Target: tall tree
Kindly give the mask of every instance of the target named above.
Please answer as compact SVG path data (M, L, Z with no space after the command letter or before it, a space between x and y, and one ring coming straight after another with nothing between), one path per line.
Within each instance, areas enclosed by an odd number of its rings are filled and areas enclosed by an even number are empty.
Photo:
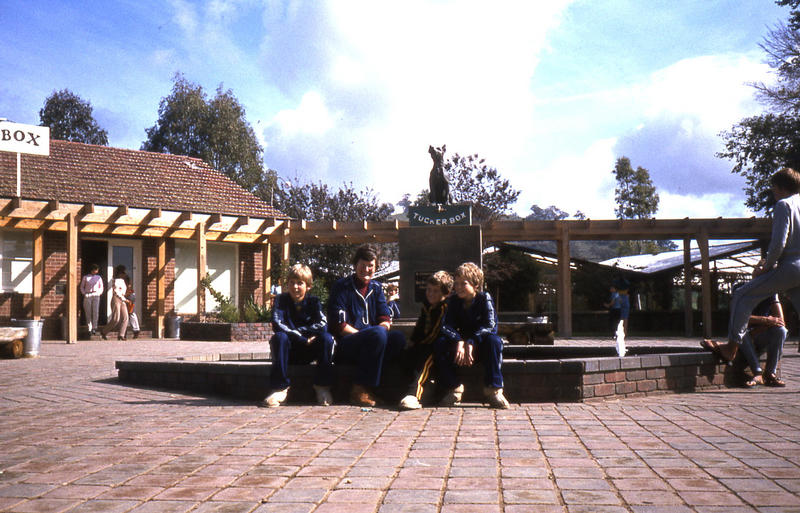
M155 124L146 130L147 139L141 146L142 150L184 155L200 158L213 167L221 171L245 189L255 192L273 179L274 174L263 172L263 150L245 116L245 111L230 89L223 91L222 86L218 87L215 96L209 99L201 86L187 81L183 75L176 73L171 94L160 101L159 117Z
M725 141L725 149L716 156L734 161L732 172L744 176L745 180L746 205L755 211L770 211L774 201L769 191L769 176L784 165L800 169L800 12L798 8L800 0L777 0L776 4L791 7L788 26L781 23L769 32L760 46L766 53L766 62L775 72L776 81L772 84L755 83L756 95L769 111L764 114L745 118L730 129L720 134Z
M451 194L455 203L472 205L473 221L479 223L503 218L512 215L512 207L516 202L521 192L513 188L508 180L501 177L496 168L488 166L482 158L475 154L463 157L456 152L446 160L443 166L449 181ZM424 188L417 196L413 203L417 206L430 205L428 190ZM410 202L410 196L406 194L400 204Z
M659 198L647 168L638 167L634 171L628 158L623 156L617 159L613 173L616 178L615 200L617 205L615 212L617 219L647 219L653 217L658 210ZM618 254L623 255L653 253L676 249L676 245L670 241L620 241L617 246Z
M66 88L60 91L54 91L45 101L43 108L39 112L40 126L49 126L51 138L55 139L107 146L108 144L108 135L106 130L101 128L93 116L93 109L89 101L84 100Z
M302 183L297 179L292 182L280 180L280 187L275 189L274 199L276 207L291 217L311 221L335 221L341 222L381 221L385 220L394 212L392 204L380 203L372 189L356 190L352 184L344 184L336 191L321 183ZM352 273L350 260L354 249L353 245L341 244L327 244L323 245L298 245L292 248L293 258L310 266L314 272L315 277L321 280L328 287L337 279ZM395 248L386 245L382 250L381 261L386 262L394 256Z
M617 207L615 211L617 219L646 219L651 217L658 211L659 197L651 180L648 169L639 167L634 171L628 158L623 156L617 159L613 173L616 179L615 200Z

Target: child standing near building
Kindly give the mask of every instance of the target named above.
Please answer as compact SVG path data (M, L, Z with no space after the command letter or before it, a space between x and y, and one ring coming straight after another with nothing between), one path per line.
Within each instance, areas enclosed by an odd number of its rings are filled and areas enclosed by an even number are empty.
M502 340L497 334L497 315L490 295L482 290L484 277L482 270L473 263L464 263L457 268L454 281L455 294L449 298L441 336L434 344L434 356L438 381L449 391L441 401L442 406L452 406L460 403L464 390L463 385L457 373L457 367L470 366L476 361L481 361L484 371L484 393L491 407L503 409L509 408L509 403L503 394L503 379L501 371L502 359Z
M411 345L405 353L406 362L406 371L410 377L408 393L400 402L400 409L405 410L419 409L425 383L430 376L434 363L433 351L434 343L439 337L447 306L447 299L452 289L453 279L450 274L445 271L438 271L426 279L426 299L423 305L411 336Z
M327 331L327 322L321 303L317 297L307 294L313 283L311 270L304 264L296 264L288 270L287 285L288 291L278 295L275 300L272 315L273 336L270 340L272 367L270 377L272 392L262 403L268 407L278 407L286 400L290 382L288 376L288 367L290 363L307 364L317 360L316 371L313 383L318 404L328 406L333 402L330 388L332 381L332 361L334 342L332 337Z

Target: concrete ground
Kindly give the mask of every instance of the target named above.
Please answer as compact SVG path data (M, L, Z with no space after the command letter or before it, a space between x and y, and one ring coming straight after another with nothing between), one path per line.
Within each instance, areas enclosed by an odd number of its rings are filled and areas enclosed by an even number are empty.
M229 343L146 340L81 342L75 345L44 341L39 358L0 361L0 511L29 512L333 512L649 512L800 512L800 358L794 345L783 359L784 389L734 389L587 404L565 403L514 404L510 410L496 411L474 404L409 412L338 405L327 408L303 405L266 409L234 400L123 386L117 382L114 360L146 356L183 356L224 352L264 351L265 343ZM612 341L560 340L558 344L608 344ZM696 344L698 340L668 340L668 344Z

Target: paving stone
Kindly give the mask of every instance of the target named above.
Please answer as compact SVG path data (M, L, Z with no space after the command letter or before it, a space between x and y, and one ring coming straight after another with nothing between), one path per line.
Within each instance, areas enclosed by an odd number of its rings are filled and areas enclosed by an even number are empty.
M144 354L160 357L263 352L263 343L207 343L141 340L134 342L82 342L73 346L45 341L38 359L0 360L0 388L13 402L0 398L0 510L132 511L329 513L394 512L568 512L703 513L800 510L800 393L800 360L793 345L781 364L790 386L781 391L724 389L718 391L621 399L603 403L544 403L516 405L511 411L496 411L476 405L405 412L379 408L366 412L344 404L323 408L295 404L272 410L260 409L253 403L161 389L122 386L114 378L113 361ZM621 364L607 373L647 372ZM697 340L680 342L695 347ZM580 342L604 345L609 341Z

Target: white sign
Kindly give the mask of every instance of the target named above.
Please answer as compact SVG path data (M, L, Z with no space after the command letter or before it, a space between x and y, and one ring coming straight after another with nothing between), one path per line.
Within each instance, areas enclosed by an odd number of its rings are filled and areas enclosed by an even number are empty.
M4 121L0 123L0 151L49 156L50 127L37 126L21 124Z

